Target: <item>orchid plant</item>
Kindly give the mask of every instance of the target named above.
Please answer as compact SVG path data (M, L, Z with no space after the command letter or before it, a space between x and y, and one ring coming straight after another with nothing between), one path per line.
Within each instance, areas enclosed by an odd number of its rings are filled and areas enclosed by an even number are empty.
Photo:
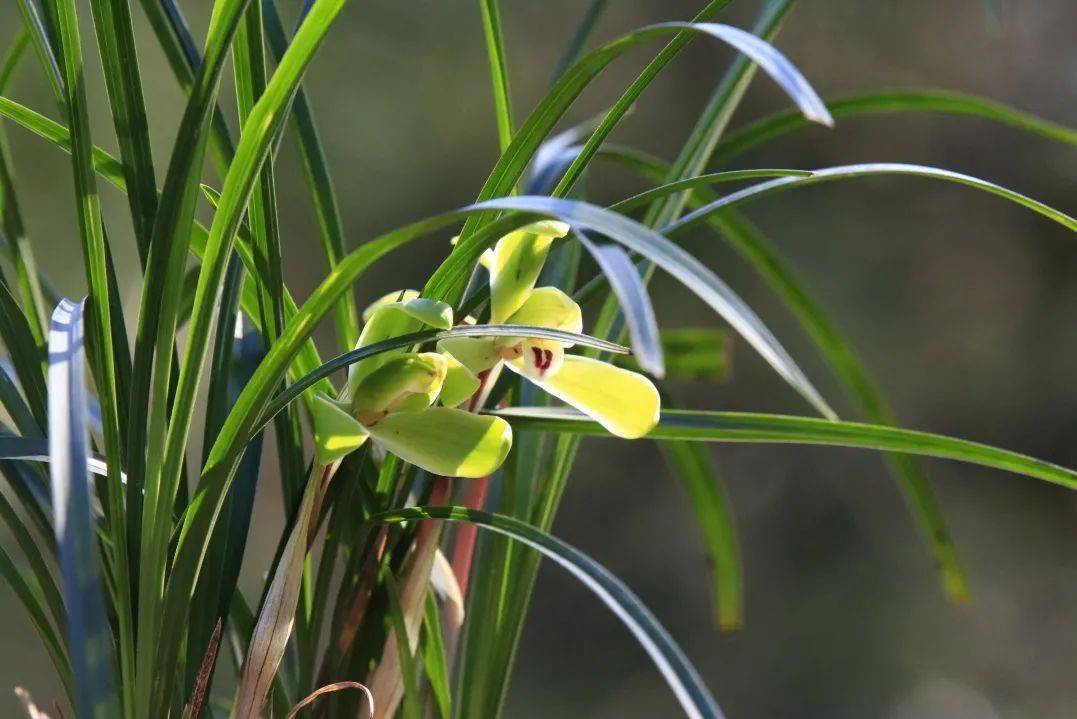
M954 182L1000 196L1075 232L1077 219L1011 190L953 171L894 162L815 169L724 169L734 154L812 123L832 127L833 115L903 110L963 112L1077 146L1077 131L979 98L918 91L825 102L773 43L795 0L767 0L751 31L712 22L730 0L704 1L693 19L646 26L585 52L604 2L593 2L571 38L551 88L521 122L514 114L498 0L480 0L501 154L474 203L367 239L346 234L321 133L302 82L346 0L304 1L291 35L275 0L214 0L202 44L174 0L140 0L152 39L143 37L127 0L15 0L0 9L0 170L0 346L0 523L14 542L0 545L0 568L55 667L63 697L41 703L19 690L28 716L41 719L53 705L80 719L297 716L464 719L499 717L542 556L566 568L614 611L652 659L688 717L722 717L706 683L661 624L621 580L550 533L583 436L599 435L657 443L689 494L709 560L716 625L733 630L743 619L743 581L732 518L701 443L714 441L803 442L901 452L890 464L938 566L947 596L963 600L968 589L941 511L911 453L965 460L1076 488L1077 472L982 444L898 428L865 370L797 278L737 207L751 200L818 183L881 175L907 175ZM682 410L661 402L659 387L688 366L694 379L723 380L724 348L733 337L714 325L675 335L657 326L647 284L655 271L667 272L713 310L821 417ZM727 44L739 53L672 163L607 141L650 83L696 37ZM870 424L843 422L767 326L718 275L677 243L689 228L715 233L741 252L799 318ZM24 131L70 157L87 299L62 300L34 261L35 253L74 253L61 232L53 248L25 218L16 167L42 151ZM286 137L296 142L309 197L325 264L324 280L305 299L292 296L278 203L277 149ZM381 259L428 235L443 236L460 234L420 289L389 293L360 314L354 293ZM576 98L624 53L661 37L668 41L598 121L554 133ZM165 156L143 93L151 67L138 52L147 42L159 45L187 104ZM723 135L757 71L775 80L796 108ZM587 169L599 161L659 184L607 208L588 202ZM102 69L117 157L93 142L107 123L91 122L84 46L92 32ZM34 60L36 80L53 98L41 112L14 98L11 81ZM282 497L286 523L251 525L255 495L271 491ZM322 324L334 327L337 357L324 361L313 333ZM277 547L270 561L246 550L252 528ZM105 182L126 196L129 213L98 197ZM131 253L138 272L118 274L114 259ZM66 195L52 187L41 200L51 212ZM478 539L478 528L511 537L513 544ZM603 303L586 328L583 298ZM241 573L267 580L248 594ZM721 196L713 188L731 182L750 184ZM233 136L225 109L234 106L240 134ZM235 103L219 103L221 87L234 87ZM201 197L213 221L199 223ZM543 271L556 250L558 272Z

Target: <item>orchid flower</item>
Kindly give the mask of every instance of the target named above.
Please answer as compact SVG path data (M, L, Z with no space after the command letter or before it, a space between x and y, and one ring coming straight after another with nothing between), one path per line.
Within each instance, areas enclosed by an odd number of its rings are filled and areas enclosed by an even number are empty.
M345 390L335 400L319 392L315 397L313 416L316 459L324 465L336 461L371 439L376 445L425 470L442 476L483 477L498 469L512 445L511 427L501 418L474 414L450 407L433 406L442 391L450 362L442 353L398 350L379 354L352 365ZM356 349L421 329L425 325L444 330L453 325L451 306L419 297L417 292L410 291L384 296L363 313L364 325Z
M571 344L549 339L498 337L494 338L453 338L442 340L437 347L448 360L447 371L440 397L442 404L452 406L470 397L480 386L479 375L502 364L552 395L586 414L615 435L626 438L637 438L649 432L659 420L660 396L651 381L642 375L596 359L564 353ZM530 325L578 333L582 332L582 314L579 305L558 288L534 287L553 241L566 235L569 228L562 222L544 221L531 224L507 235L485 252L481 260L490 275L490 323Z

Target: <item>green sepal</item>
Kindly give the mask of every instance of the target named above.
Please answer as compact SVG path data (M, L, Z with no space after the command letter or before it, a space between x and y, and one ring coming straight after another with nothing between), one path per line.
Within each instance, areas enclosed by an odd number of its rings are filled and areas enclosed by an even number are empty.
M365 442L369 435L368 431L351 414L346 408L322 393L313 393L313 399L311 403L315 457L320 464L327 465L355 450Z
M476 375L495 366L502 359L498 352L498 347L493 338L454 337L437 342L437 349L444 354L450 355L458 362L468 369L472 374Z
M474 394L481 387L481 382L477 376L451 354L446 352L442 354L446 360L446 373L439 397L439 403L449 407L454 407L464 402Z
M387 298L394 296L400 297L402 293L392 293L374 303L364 314L367 319L355 348L360 348L382 341L420 330L424 324L440 329L450 329L453 324L453 314L451 306L446 303L418 297L413 297L400 301L385 302ZM380 354L352 365L349 371L349 389L354 390L358 382L394 357L404 354L405 349ZM404 291L403 296L408 297L409 291Z
M418 298L420 294L419 290L409 289L404 290L397 290L386 294L376 300L366 307L361 314L361 318L364 323L369 322L374 313L379 309L385 306L392 304L406 302Z
M568 231L568 225L558 222L544 221L528 225L501 238L494 247L486 262L490 275L491 305L491 322L503 323L522 306L532 291L544 264L550 247L554 239L564 236Z
M433 407L419 412L399 412L390 414L370 428L371 435L384 448L408 462L437 475L475 478L490 475L501 465L511 448L512 434L510 426L501 418L475 414L448 407Z
M437 398L446 375L447 359L438 353L410 353L392 358L355 384L351 396L351 410L356 413L379 413L385 411L415 411L429 406Z

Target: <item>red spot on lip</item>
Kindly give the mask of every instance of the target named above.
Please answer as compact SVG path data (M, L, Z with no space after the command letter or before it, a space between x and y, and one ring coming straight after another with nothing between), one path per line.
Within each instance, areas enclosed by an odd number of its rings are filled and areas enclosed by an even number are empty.
M532 351L534 356L534 363L541 376L549 369L552 364L552 351L548 349L543 349L536 347L532 347Z

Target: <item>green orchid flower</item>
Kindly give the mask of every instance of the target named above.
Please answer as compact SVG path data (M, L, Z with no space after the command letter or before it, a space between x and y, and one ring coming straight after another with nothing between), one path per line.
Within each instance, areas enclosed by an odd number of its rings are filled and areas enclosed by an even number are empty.
M336 400L319 393L312 404L316 460L329 465L364 444L368 439L404 460L430 472L444 476L475 477L487 476L501 466L512 444L511 427L501 418L478 415L446 406L434 406L442 391L451 363L442 353L397 350L372 357L351 366L347 387ZM453 325L450 306L419 297L417 292L407 291L382 297L363 313L365 323L356 348L419 330L425 325L444 330Z
M615 435L626 438L637 438L649 432L659 420L660 396L651 381L642 375L595 359L564 353L570 344L546 339L494 338L453 338L439 342L438 349L449 359L440 398L443 405L452 406L467 399L480 385L479 375L502 364L547 392L591 417ZM546 221L529 225L502 238L483 255L482 262L490 274L491 323L532 325L578 333L582 332L582 315L579 305L561 290L553 287L534 287L553 241L566 235L569 228L565 223Z

